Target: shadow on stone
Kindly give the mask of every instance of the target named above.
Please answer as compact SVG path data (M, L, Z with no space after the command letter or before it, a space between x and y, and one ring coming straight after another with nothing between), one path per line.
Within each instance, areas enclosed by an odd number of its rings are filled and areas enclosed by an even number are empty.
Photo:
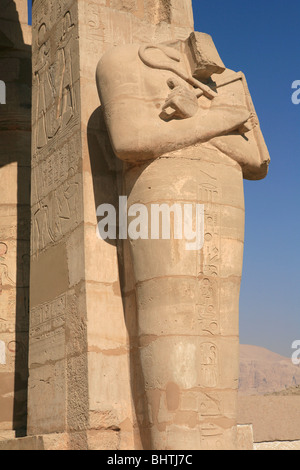
M128 332L130 344L130 374L131 390L137 421L135 425L135 438L139 447L141 442L143 450L151 448L149 428L150 424L145 422L147 415L147 402L145 392L144 379L140 362L138 339L138 325L135 296L135 290L131 291L130 284L132 284L133 275L132 268L130 264L130 256L128 240L121 241L117 236L117 240L105 240L107 243L116 247L118 252L118 260L119 276L122 295L123 308L126 327ZM122 162L115 157L108 134L101 106L95 111L90 118L87 130L90 162L93 179L93 186L95 201L95 213L99 205L104 204L112 204L117 210L117 234L119 216L118 211L119 205L118 200L118 196L126 194L125 188L123 188L123 167Z
M7 363L5 372L11 388L10 393L14 397L9 400L1 390L0 396L1 408L1 413L5 412L10 419L5 421L5 430L15 432L16 437L26 436L27 418L28 353L29 331L29 293L30 261L30 203L31 153L31 47L24 43L20 21L15 2L11 0L5 0L0 12L0 79L4 81L6 86L6 104L0 106L0 169L13 168L7 173L15 178L3 185L9 189L7 197L0 207L2 218L0 241L7 245L8 255L15 250L16 276L12 286L15 292L15 298L9 298L6 321L1 322L1 332L6 344ZM15 318L8 312L12 305L15 312ZM0 415L0 422L4 420Z

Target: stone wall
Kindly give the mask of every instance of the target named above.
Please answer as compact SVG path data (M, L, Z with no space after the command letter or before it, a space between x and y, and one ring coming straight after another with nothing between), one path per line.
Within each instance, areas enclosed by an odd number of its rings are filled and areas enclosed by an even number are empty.
M259 443L279 441L300 441L300 430L299 426L300 418L300 396L239 396L238 419L239 424L253 424L254 442Z

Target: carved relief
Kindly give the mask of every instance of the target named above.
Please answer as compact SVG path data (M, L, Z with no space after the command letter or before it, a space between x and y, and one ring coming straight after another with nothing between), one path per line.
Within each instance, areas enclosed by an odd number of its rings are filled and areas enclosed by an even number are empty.
M201 254L201 258L198 275L213 277L211 276L220 276L219 268L221 260L221 235L220 230L221 210L220 206L209 202L205 204L205 243ZM220 194L220 189L219 192L214 194ZM213 196L211 192L209 196ZM215 202L219 202L218 198Z
M6 346L4 341L0 340L0 365L6 365Z
M15 322L16 300L16 286L15 282L11 278L7 257L8 253L8 245L2 241L0 244L0 333L15 332L16 327Z
M31 250L33 254L43 249L49 242L54 241L54 239L50 231L49 226L48 207L43 200L41 201L36 209L32 215L32 250Z
M55 89L55 83L53 83L53 75L50 70L50 40L49 40L47 27L44 22L40 27L38 33L38 56L35 68L35 72L38 90L37 111L37 140L36 144L37 148L42 148L47 144L48 138L52 137L55 134L50 130L55 122L55 116L53 116L54 109L53 108L53 103L56 90Z
M218 385L219 381L218 360L218 351L216 345L213 343L202 343L200 349L200 358L201 362L200 371L200 377L201 387L214 388Z
M24 310L26 317L29 310L29 292L30 272L30 255L27 253L22 256L21 270L22 272L22 283L24 295L23 297L24 299Z
M12 322L2 321L2 318L0 318L0 333L14 333L16 328L15 322ZM3 314L0 310L0 317L5 315L5 311L4 314Z
M66 352L65 348L66 332L65 327L67 312L67 298L66 294L61 296L53 301L35 308L31 309L31 317L29 339L30 337L30 363L41 364L47 363L49 361L55 361L65 359Z
M199 411L201 417L213 417L222 416L222 405L220 397L216 398L217 397L213 397L208 393L204 393L206 394L201 394L200 398Z
M205 183L199 187L199 196L200 200L202 200L206 203L215 203L221 201L220 192L219 188L217 186L207 183Z
M6 285L15 286L15 282L10 278L8 271L8 266L5 262L7 253L8 253L8 247L6 243L0 242L0 296L3 292L3 286L8 286Z
M104 38L104 26L101 20L101 16L100 9L98 4L88 2L86 5L86 13L85 15L87 27L87 38L91 40L99 40ZM95 47L99 47L99 44L95 44Z
M53 52L50 37L51 33L44 21L38 29L38 51L36 61L34 67L34 73L36 80L37 93L36 102L36 148L41 150L57 135L59 131L66 128L74 116L76 111L76 100L74 86L74 78L72 61L71 57L72 41L74 38L75 25L72 20L71 12L67 11L63 19L61 36L58 41L57 49Z
M61 76L61 80L59 89L58 112L58 117L60 124L63 128L67 126L72 118L74 117L76 105L75 100L75 95L73 86L74 82L72 66L72 41L74 38L74 32L75 24L73 23L70 11L67 11L63 19L63 31L58 50L61 56L60 60L62 73Z
M212 423L207 423L201 426L201 450L220 450L225 447L223 447L223 440L224 430L218 426Z
M204 334L214 335L218 334L220 330L219 319L219 288L218 281L205 278L199 282L199 287L197 287L198 299L196 305L196 310L199 322L201 329Z
M79 198L81 183L80 175L75 174L75 170L71 167L68 171L67 177L56 189L41 199L34 207L32 215L32 254L36 254L50 244L58 241L67 233L78 226L79 221L82 220L82 206Z
M64 295L50 303L38 307L31 310L30 334L30 338L34 339L39 340L45 339L55 335L56 330L64 326L65 322L66 314L66 296Z
M217 184L217 179L215 176L215 165L212 165L210 178L215 184L204 182L198 186L198 198L205 206L205 215L204 228L205 232L203 249L197 256L197 275L196 300L196 313L201 330L203 334L212 336L220 333L220 299L219 282L218 278L219 274L220 252L220 209L217 204L221 201L221 191Z
M17 356L19 365L22 364L24 365L24 373L26 373L27 361L27 352L26 347L24 343L20 341L13 341L15 340L11 341L7 344L7 355L10 362L14 363L14 362Z
M15 289L11 289L11 287L15 288L16 284L11 278L10 276L7 258L8 250L8 244L1 242L0 245L0 321L5 322L14 318L15 312L15 295L16 297Z

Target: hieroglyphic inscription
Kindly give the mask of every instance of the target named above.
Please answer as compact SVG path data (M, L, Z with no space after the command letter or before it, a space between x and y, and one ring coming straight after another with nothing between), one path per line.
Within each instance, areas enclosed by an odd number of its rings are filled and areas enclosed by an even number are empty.
M5 322L6 324L9 320L11 322L15 319L16 301L16 283L11 278L9 270L8 259L8 247L7 243L0 242L0 322Z
M33 212L32 231L32 255L36 255L40 251L50 244L59 241L65 234L73 229L77 226L80 219L79 189L80 183L77 174L74 177L69 179L55 191L40 201ZM70 175L72 170L71 168Z
M0 296L3 292L3 291L4 286L15 286L15 282L10 278L9 271L6 259L6 256L8 252L8 246L5 242L0 242Z
M202 252L202 261L200 263L198 275L212 277L219 277L220 257L220 227L221 211L218 202L221 202L221 190L217 186L209 185L204 185L199 188L201 194L201 198L204 202L205 208L205 240Z
M45 363L48 361L55 361L65 359L65 332L66 310L66 295L63 295L52 302L40 306L31 310L30 334L30 363Z
M214 336L219 335L220 331L220 287L219 283L220 267L220 245L221 241L220 224L220 207L218 203L221 201L221 192L216 178L214 165L210 166L210 174L207 174L206 181L201 182L198 187L198 201L204 204L205 219L204 222L204 246L197 258L196 312L196 316L200 330L200 335L204 337L207 336L212 339L201 344L200 353L201 363L200 367L201 387L214 388L219 386L220 377L219 374L218 347L213 341Z
M0 365L6 365L6 346L4 341L0 340Z
M204 210L205 214L204 227L205 232L204 239L204 245L197 259L197 277L196 314L203 335L213 336L219 334L220 330L220 301L219 296L220 252L221 235L220 232L220 220L221 216L219 203L221 200L221 191L214 176L214 165L212 165L212 175L209 182L205 182L199 185L198 190L198 201L204 204Z
M103 16L100 11L100 5L95 3L87 2L85 5L85 16L87 28L86 38L87 40L87 53L94 53L99 55L99 49L104 41L105 27L102 20Z
M200 381L202 387L212 388L216 387L219 383L218 358L218 353L217 346L213 343L202 343L200 349L200 355L201 359L200 370Z
M205 278L199 281L198 301L197 308L198 320L201 327L202 332L212 335L218 334L220 330L219 325L219 306L218 285L218 281L213 279Z
M201 450L213 450L211 449L217 450L221 450L223 447L223 440L224 430L215 424L213 423L206 423L201 426Z
M217 178L213 179L210 177L207 181L199 185L198 192L198 200L205 205L205 227L204 246L198 258L197 269L197 294L196 307L197 317L201 330L201 335L211 338L201 344L200 358L200 376L201 386L210 389L218 389L220 385L220 351L214 338L220 335L220 285L221 263L221 214L222 192ZM202 398L200 408L200 415L204 422L200 426L201 444L201 449L220 449L224 447L224 429L215 424L215 420L224 416L221 394L212 394L206 393ZM213 170L211 176L216 176ZM215 165L211 165L212 170Z
M30 333L30 338L39 341L55 336L58 331L65 325L66 311L66 294L57 299L52 302L38 307L31 310Z
M0 333L14 333L16 329L15 324L15 322L10 322L2 321L2 319L0 319ZM1 316L1 312L0 314Z
M221 405L221 401L219 396L213 396L208 393L202 393L204 394L200 394L199 403L199 410L201 417L213 417L220 416L222 413Z

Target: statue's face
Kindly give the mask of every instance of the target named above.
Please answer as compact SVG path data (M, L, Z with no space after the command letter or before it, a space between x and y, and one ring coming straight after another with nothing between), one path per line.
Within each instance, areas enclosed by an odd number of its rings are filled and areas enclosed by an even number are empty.
M44 24L42 24L39 29L38 34L38 45L40 46L44 43L45 39L46 31L46 25Z

